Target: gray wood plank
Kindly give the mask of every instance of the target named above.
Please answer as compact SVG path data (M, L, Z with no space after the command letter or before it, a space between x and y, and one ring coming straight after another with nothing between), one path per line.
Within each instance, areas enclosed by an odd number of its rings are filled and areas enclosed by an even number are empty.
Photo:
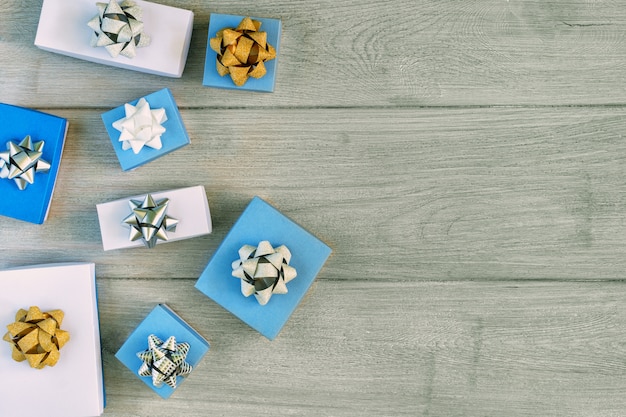
M617 416L625 414L624 303L626 180L623 133L626 10L620 2L558 1L386 1L253 2L157 1L193 10L196 16L188 64L182 79L176 80L106 67L38 50L33 44L41 2L0 1L0 101L48 110L70 119L70 130L49 220L42 227L0 217L0 268L56 261L94 261L97 265L104 366L108 403L104 416L306 415L321 416L383 415L438 416ZM195 280L248 201L258 194L328 243L335 250L310 291L276 340L271 343L193 288ZM198 184L205 185L214 220L214 234L154 248L102 252L95 204L127 196ZM201 87L209 18L212 12L282 18L284 27L276 93L257 94ZM162 402L113 357L137 323L159 302L166 302L213 343L210 353L171 399ZM133 172L121 172L99 116L101 112L164 87L174 91L193 144Z
M50 216L42 227L1 217L0 236L6 255L0 258L0 267L64 260L94 260L104 275L111 278L193 278L199 275L212 254L250 199L258 194L330 245L335 252L321 273L320 279L414 280L513 279L623 279L626 268L625 175L622 108L565 108L527 109L363 109L347 110L277 109L183 110L182 115L193 140L191 145L131 172L121 172L97 110L56 111L70 120L70 129ZM160 245L151 251L140 249L102 252L95 204L119 198L199 184L205 186L214 221L213 235Z
M0 8L9 11L0 18L0 53L4 62L0 79L0 101L38 107L110 107L163 87L172 87L181 107L319 107L491 105L602 104L623 104L625 95L624 70L626 63L625 35L626 9L618 2L595 3L582 0L554 1L476 1L460 3L456 1L351 1L289 2L257 1L253 4L236 1L214 3L192 0L161 2L193 10L195 14L194 32L187 67L182 79L175 80L97 65L38 50L33 44L41 7L14 0L0 0ZM252 15L282 19L284 27L276 93L258 94L218 90L201 87L210 12Z
M623 282L585 282L575 283L541 282L506 283L474 282L439 283L340 281L318 281L275 341L270 342L192 288L194 280L115 280L99 278L101 324L108 403L104 416L241 415L275 416L280 415L349 416L353 415L522 416L554 415L587 416L620 415L626 407L623 393L626 388L623 335L626 289ZM161 401L112 356L132 330L157 302L166 302L212 343L211 351L168 401Z

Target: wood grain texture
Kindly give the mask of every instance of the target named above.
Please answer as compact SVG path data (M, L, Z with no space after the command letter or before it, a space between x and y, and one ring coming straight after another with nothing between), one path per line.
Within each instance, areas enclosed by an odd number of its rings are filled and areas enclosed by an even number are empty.
M330 107L558 104L624 104L625 36L626 10L620 2L573 0L555 2L525 0L420 1L322 0L313 4L305 1L283 2L258 1L253 3L234 1L211 3L195 0L174 1L176 6L192 10L195 14L193 35L187 66L182 79L176 80L97 65L39 50L33 46L40 7L25 8L18 0L0 0L0 8L12 11L3 15L0 39L0 55L17 63L3 69L0 87L2 100L33 107L113 107L121 96L135 97L165 87L176 88L179 105L183 107ZM284 25L278 69L276 93L272 94L237 93L201 87L205 56L208 23L211 12L251 15L280 18Z
M587 416L620 415L626 407L623 393L626 388L623 335L625 283L581 283L534 282L514 283L467 282L447 283L320 281L314 286L276 340L269 342L192 288L194 281L150 280L99 280L106 385L110 401L104 416L233 415L295 415L520 416L552 415ZM209 339L212 345L207 356L167 402L158 399L112 356L141 318L158 302L166 302Z
M626 9L618 1L452 0L329 1L157 1L195 11L194 29L187 67L181 79L171 79L98 65L42 51L33 46L41 2L0 1L0 72L0 101L44 110L68 118L70 127L49 219L40 226L0 217L0 268L59 261L96 262L107 401L104 417L288 415L333 416L622 416L626 408L624 347L626 246L626 145L624 138ZM257 194L330 245L334 251L310 291L276 340L271 343L193 288L196 279L249 200ZM124 197L199 184L205 186L214 224L213 235L160 245L153 249L102 251L95 204ZM201 87L209 19L212 12L281 18L283 26L276 92L266 95ZM211 342L212 350L171 399L162 402L113 357L133 328L160 302L166 302ZM172 89L193 144L129 173L121 171L100 118L102 112L167 86Z
M121 172L97 110L67 110L55 112L70 119L70 129L49 220L41 227L6 218L0 219L0 239L13 256L0 258L0 268L56 259L95 261L106 278L146 277L163 278L197 278L216 248L253 195L261 196L330 245L335 253L319 278L384 280L503 279L533 278L568 279L623 278L626 268L625 175L622 109L605 108L507 109L468 109L320 110L265 109L253 110L183 110L182 116L192 137L191 145L131 172ZM95 205L119 198L193 185L205 185L214 221L214 232L211 236L159 245L153 250L102 251ZM140 254L143 268L129 268Z

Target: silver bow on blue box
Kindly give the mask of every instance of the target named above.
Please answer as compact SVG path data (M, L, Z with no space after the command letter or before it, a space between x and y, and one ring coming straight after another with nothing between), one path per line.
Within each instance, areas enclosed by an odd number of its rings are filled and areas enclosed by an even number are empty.
M171 336L164 342L152 333L148 338L148 349L137 353L137 357L143 362L137 373L143 377L152 377L152 382L155 387L160 387L165 383L175 390L178 376L183 377L189 375L192 370L192 366L185 361L190 348L190 344L186 342L182 343L176 343L175 337Z
M49 171L51 166L50 163L42 158L45 141L33 142L28 134L18 145L10 140L7 144L7 151L0 153L0 178L13 179L20 190L24 190L28 184L33 184L35 179L35 173L44 173Z

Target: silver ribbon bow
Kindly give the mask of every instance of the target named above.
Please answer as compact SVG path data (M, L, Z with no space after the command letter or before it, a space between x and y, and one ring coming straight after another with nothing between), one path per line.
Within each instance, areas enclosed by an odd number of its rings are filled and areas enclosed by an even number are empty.
M129 58L134 58L136 55L136 48L150 45L150 37L143 32L144 25L141 19L143 10L132 1L125 0L118 4L116 0L110 0L109 4L97 2L98 14L90 20L87 24L94 32L92 36L91 43L91 47L98 47L103 46L114 59L120 54Z
M144 200L130 200L129 205L132 213L122 221L131 227L129 239L134 242L139 239L143 239L145 245L149 248L153 248L159 239L164 241L168 241L167 231L175 232L176 227L179 221L171 217L167 216L167 211L169 199L165 198L155 202L151 195L147 194Z
M137 373L143 377L152 377L152 382L155 387L160 387L165 383L173 389L176 389L176 380L177 376L183 377L189 375L192 370L192 366L185 361L190 348L190 344L186 342L182 343L176 343L175 337L171 336L164 342L152 333L148 338L148 349L137 353L137 357L143 362Z
M24 190L28 184L34 184L35 173L39 172L44 173L49 171L51 166L50 163L42 159L42 153L45 141L32 142L30 135L27 135L18 145L11 141L7 142L7 147L8 151L0 152L0 178L4 178L13 179L20 190Z
M247 297L254 294L260 305L266 305L273 293L284 294L288 292L286 284L297 276L296 269L289 265L291 258L291 252L284 244L274 249L268 241L260 241L258 246L244 245L239 250L239 259L232 262L232 276L241 279L241 293Z

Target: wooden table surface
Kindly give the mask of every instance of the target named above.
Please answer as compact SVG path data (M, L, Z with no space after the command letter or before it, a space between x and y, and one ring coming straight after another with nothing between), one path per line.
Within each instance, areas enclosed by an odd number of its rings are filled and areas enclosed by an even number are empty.
M60 261L96 262L107 405L104 416L401 416L620 416L626 414L626 150L624 117L626 102L626 7L619 1L561 0L442 0L199 1L157 1L192 10L196 14L190 51L183 78L172 79L94 64L39 50L33 44L42 2L0 1L0 102L35 108L67 118L71 124L48 221L40 226L0 217L1 268ZM305 298L275 341L270 342L192 287L202 270L245 206L257 194L331 245L334 251ZM102 251L95 204L123 197L192 185L205 186L214 224L212 235L161 245L153 249ZM276 90L271 95L202 87L208 21L212 12L281 18L283 26ZM210 353L170 399L162 402L113 356L135 326L160 302L166 302L213 344ZM174 93L193 144L129 173L121 171L100 118L102 112L167 86Z

